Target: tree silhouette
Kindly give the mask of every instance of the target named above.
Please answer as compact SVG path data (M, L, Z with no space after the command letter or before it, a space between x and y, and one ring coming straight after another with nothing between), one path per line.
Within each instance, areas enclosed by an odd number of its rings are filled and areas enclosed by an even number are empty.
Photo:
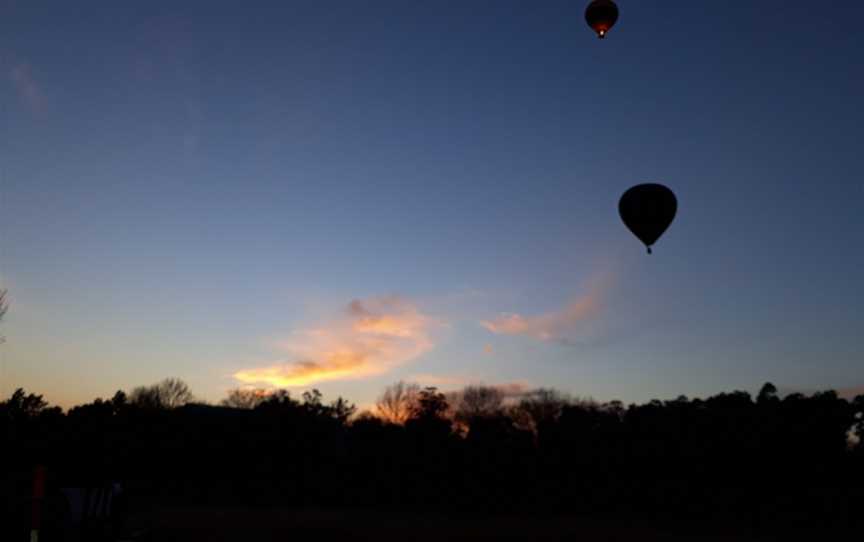
M329 405L329 415L344 425L356 412L357 410L355 405L340 397Z
M419 385L412 383L407 383L400 381L387 387L379 397L376 403L376 411L378 415L391 423L398 424L403 424L407 421L416 405L420 390Z
M39 415L49 404L44 400L42 395L37 395L32 393L27 394L23 388L17 388L9 399L4 403L9 412L28 417L34 417Z
M857 449L864 452L864 393L855 397L852 402L852 407L854 423L852 429L856 441Z
M257 407L267 399L269 392L264 389L237 389L229 390L227 397L219 403L223 406L240 409L253 409Z
M757 397L757 403L763 404L771 402L775 402L779 400L777 396L777 389L774 385L769 382L764 384L760 390Z
M517 425L522 428L533 432L537 434L542 427L552 424L558 420L564 408L570 403L570 399L556 390L545 388L540 388L527 393L513 410L512 415Z
M468 426L469 428L479 420L498 416L502 412L504 396L500 389L488 386L467 386L454 398L456 403L454 413L454 420L458 423Z
M555 390L534 390L510 407L495 393L473 385L457 395L455 409L449 406L447 396L435 388L418 389L402 426L368 414L352 417L356 408L342 397L328 402L317 389L293 397L286 389L259 396L230 393L219 407L191 403L188 387L162 383L74 407L65 415L39 395L18 390L0 404L0 447L5 455L0 467L0 529L29 516L15 505L17 496L27 494L35 464L47 465L53 491L61 487L104 487L119 480L138 514L150 507L304 507L340 509L385 507L398 513L496 517L572 515L606 521L627 518L628 523L659 522L760 530L767 533L830 526L864 528L860 507L864 493L864 447L848 437L864 435L864 395L848 401L831 392L777 396L775 388L767 383L755 398L744 392L721 393L704 399L679 398L628 405L571 399ZM469 432L453 431L457 423L471 423Z
M141 407L159 409L173 409L184 405L193 401L193 396L187 384L181 380L176 378L167 378L156 384L149 386L144 386L133 389L129 396L129 401L137 406Z
M439 392L436 387L426 387L418 393L416 401L410 407L410 419L422 421L443 419L444 415L447 411L449 406L444 394Z

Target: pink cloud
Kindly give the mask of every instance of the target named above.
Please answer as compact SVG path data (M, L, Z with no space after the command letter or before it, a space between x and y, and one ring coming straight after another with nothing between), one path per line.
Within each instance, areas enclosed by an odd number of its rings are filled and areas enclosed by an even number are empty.
M597 289L591 291L583 297L572 302L560 310L532 316L525 316L514 313L505 313L492 320L482 321L481 325L494 334L517 335L523 335L544 341L557 340L563 340L587 321L599 313L602 306Z

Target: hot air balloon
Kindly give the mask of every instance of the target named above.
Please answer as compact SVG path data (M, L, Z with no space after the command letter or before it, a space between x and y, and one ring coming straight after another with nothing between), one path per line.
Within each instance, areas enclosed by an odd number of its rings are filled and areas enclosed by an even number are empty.
M616 22L619 15L618 6L611 0L593 0L588 6L585 13L585 17L588 24L597 34L600 39L603 39Z
M667 229L674 219L677 209L677 199L673 192L664 185L652 183L635 185L624 193L619 202L619 213L622 220L629 230L646 245L648 254L652 253L651 247Z

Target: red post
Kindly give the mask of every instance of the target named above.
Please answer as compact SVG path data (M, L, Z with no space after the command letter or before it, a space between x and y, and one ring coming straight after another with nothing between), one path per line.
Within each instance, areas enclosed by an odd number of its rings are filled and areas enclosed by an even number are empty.
M35 468L34 473L32 499L32 512L31 521L30 542L38 542L41 519L42 503L45 493L46 470L44 466L39 465Z

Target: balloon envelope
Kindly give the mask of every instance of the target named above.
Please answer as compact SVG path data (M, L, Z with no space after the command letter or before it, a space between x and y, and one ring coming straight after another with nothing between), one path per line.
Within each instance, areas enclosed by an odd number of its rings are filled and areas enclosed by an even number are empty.
M617 21L619 14L617 6L612 0L593 0L586 9L585 15L586 21L591 28L597 33L599 38L603 39L608 32Z
M643 242L651 253L651 247L667 229L672 222L677 211L677 199L673 192L663 184L647 183L634 186L627 190L622 196L619 202L619 213L623 222L633 234Z

